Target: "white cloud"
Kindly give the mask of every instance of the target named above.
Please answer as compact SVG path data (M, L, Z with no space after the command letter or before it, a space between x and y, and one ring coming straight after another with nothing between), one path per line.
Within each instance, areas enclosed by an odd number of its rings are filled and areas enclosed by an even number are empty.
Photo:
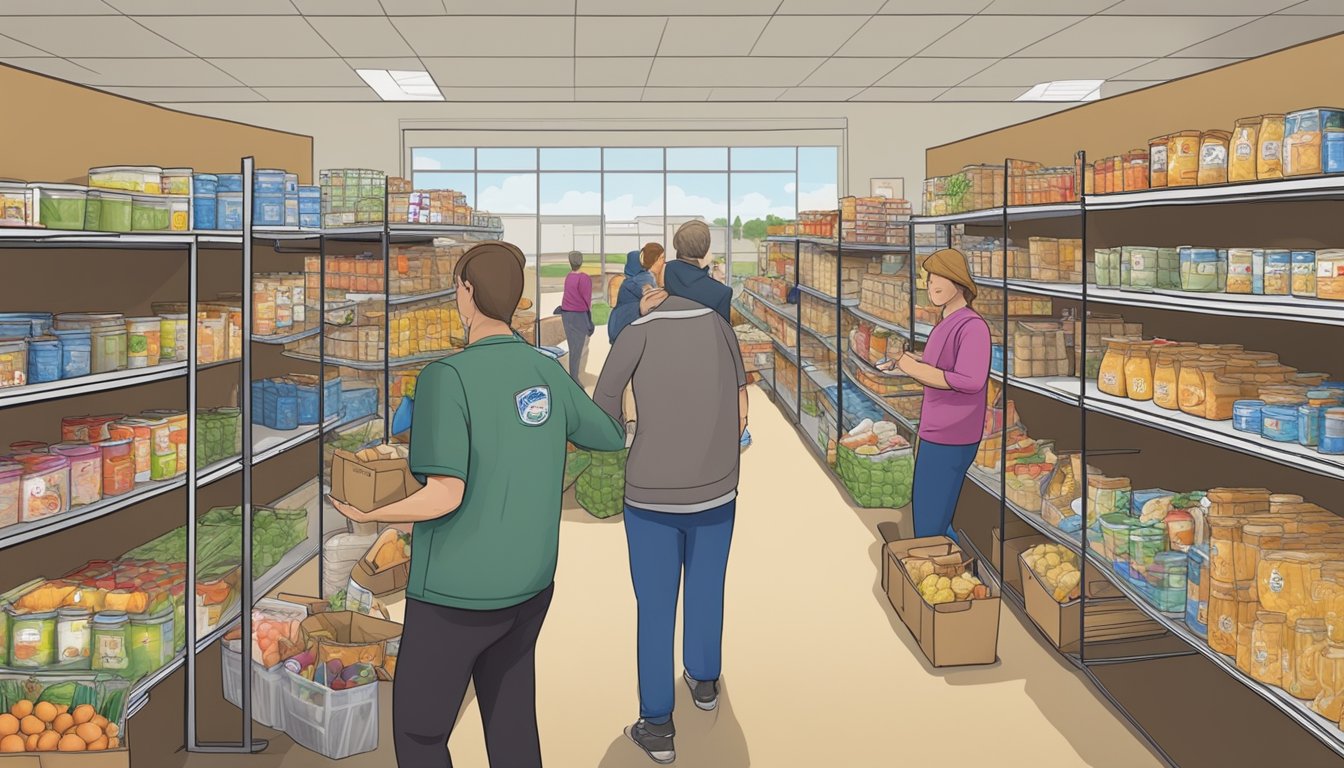
M814 190L804 191L799 194L799 210L838 210L838 195L837 184L826 184Z
M574 190L569 190L556 202L542 202L540 211L543 215L590 216L596 215L601 209L601 195L597 192L582 192Z
M477 207L483 211L499 214L504 213L533 213L536 203L535 176L510 176L505 178L503 186L492 185L478 191Z
M703 196L689 194L677 185L669 185L668 191L667 209L670 215L699 215L705 217L708 221L727 216L727 205L725 201L716 201Z
M765 219L769 213L782 218L791 218L795 215L791 206L785 206L775 205L770 197L756 192L752 192L743 196L733 207L733 217L740 217L745 222L755 219Z
M415 170L442 170L442 164L436 159L422 155L416 157L414 162L415 166Z
M790 194L793 194L797 188L796 182L787 182L784 187L784 191Z

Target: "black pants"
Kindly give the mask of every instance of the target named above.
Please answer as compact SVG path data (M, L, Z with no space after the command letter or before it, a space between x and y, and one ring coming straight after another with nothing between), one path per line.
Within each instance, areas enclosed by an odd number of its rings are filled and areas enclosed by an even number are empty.
M577 382L582 372L582 357L585 346L594 329L591 314L578 312L561 311L562 325L569 345L568 356L568 365L571 377Z
M553 585L521 605L493 611L475 611L449 608L408 599L394 691L394 727L397 762L400 768L450 768L453 764L446 745L456 721L469 681L473 681L482 718L490 764L494 768L540 768L541 761L535 702L535 646L555 589Z

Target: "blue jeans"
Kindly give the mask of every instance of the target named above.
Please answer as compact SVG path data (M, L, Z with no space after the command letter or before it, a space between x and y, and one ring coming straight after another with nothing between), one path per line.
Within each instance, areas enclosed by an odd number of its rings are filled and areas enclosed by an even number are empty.
M685 671L696 681L714 681L720 677L725 575L735 516L735 500L713 509L691 514L658 513L625 506L625 524L638 616L637 644L640 717L661 722L673 713L675 677L673 662L677 604L684 574L685 594L683 638Z
M914 532L916 537L946 535L956 540L956 535L951 525L965 476L977 453L979 443L967 445L946 445L929 442L921 439L917 446L913 483L913 506Z

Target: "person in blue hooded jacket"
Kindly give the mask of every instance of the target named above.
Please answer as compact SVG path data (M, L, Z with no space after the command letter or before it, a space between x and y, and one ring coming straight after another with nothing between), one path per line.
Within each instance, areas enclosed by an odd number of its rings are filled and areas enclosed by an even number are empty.
M608 318L608 331L609 341L614 344L619 333L632 322L640 317L640 302L646 292L657 289L657 279L652 271L664 259L664 249L660 243L649 242L640 251L632 251L627 254L627 262L624 272L625 278L619 290L616 304Z
M711 309L720 315L731 325L731 312L732 290L716 275L711 275L708 265L711 235L708 225L703 220L695 219L682 224L674 234L673 244L677 260L668 263L664 273L664 287L669 295L688 299Z

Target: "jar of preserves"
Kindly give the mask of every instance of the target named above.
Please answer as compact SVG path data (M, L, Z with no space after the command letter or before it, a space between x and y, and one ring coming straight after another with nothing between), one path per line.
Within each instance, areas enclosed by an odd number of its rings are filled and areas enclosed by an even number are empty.
M105 441L99 444L102 449L103 490L104 496L118 496L129 492L135 488L135 462L131 438L121 438Z
M1152 399L1155 405L1168 410L1179 410L1178 381L1178 364L1180 357L1176 351L1163 351L1158 353L1153 373L1153 394Z
M1211 579L1234 584L1236 578L1235 561L1235 553L1241 537L1241 521L1235 518L1209 517L1207 521L1209 533L1209 554Z
M128 643L128 633L129 621L127 613L123 611L103 611L94 615L91 633L92 655L91 669L127 674L130 667L130 659Z
M1147 401L1153 399L1153 372L1150 351L1155 342L1151 341L1137 341L1129 343L1123 368L1125 379L1125 393L1130 400Z
M1230 583L1215 579L1211 581L1208 605L1207 637L1210 648L1225 655L1231 656L1236 654L1237 612L1235 587Z
M1302 618L1292 628L1285 646L1283 689L1295 698L1308 701L1313 700L1320 692L1318 669L1319 660L1328 643L1325 621L1318 618Z
M1104 342L1107 346L1099 367L1098 378L1098 389L1103 393L1117 397L1125 397L1127 392L1125 370L1125 361L1128 355L1131 340L1127 338L1105 338Z
M71 606L58 609L56 626L58 666L67 669L89 669L91 665L90 611L86 608L78 606Z
M1320 689L1312 705L1312 709L1322 716L1334 722L1338 722L1344 714L1344 646L1330 644L1318 657L1317 676Z
M1250 644L1251 659L1250 674L1252 678L1266 684L1281 687L1283 683L1285 641L1287 632L1287 617L1281 613L1266 611L1259 611L1253 626Z
M14 668L33 669L51 667L56 663L56 635L57 611L19 613L7 608L10 634L9 639L9 665Z

